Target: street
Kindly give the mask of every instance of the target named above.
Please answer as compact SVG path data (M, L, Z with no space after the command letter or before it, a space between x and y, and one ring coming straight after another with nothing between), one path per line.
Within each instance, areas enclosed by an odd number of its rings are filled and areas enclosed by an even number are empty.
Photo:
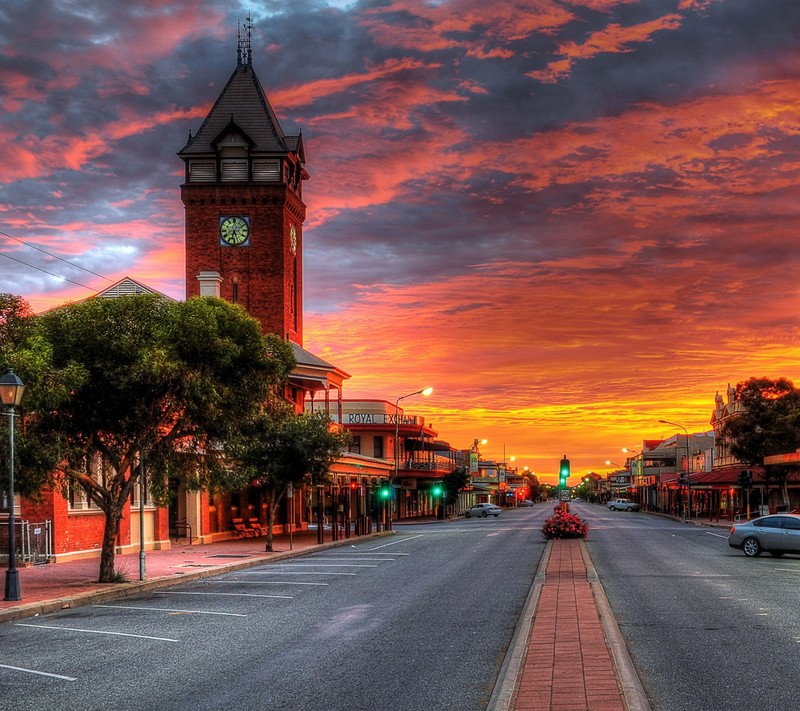
M797 648L800 641L800 609L797 604L797 591L800 580L800 557L788 556L780 559L765 555L751 560L727 545L728 527L699 527L644 513L611 512L601 506L581 504L571 507L590 524L588 549L651 702L657 711L681 711L702 708L724 711L748 708L782 711L798 708L796 673Z
M485 709L544 547L534 514L523 509L494 517L415 526L398 526L396 534L318 553L111 603L1 626L0 708L18 711L48 708L85 710L158 711L238 709L349 710Z
M0 626L0 710L60 710L183 711L209 709L298 709L406 711L486 708L544 548L539 528L552 511L552 503L503 511L502 516L424 524L397 524L395 534L352 544L128 598ZM751 707L779 711L795 708L794 670L800 626L796 597L800 557L750 559L726 545L727 528L699 527L644 513L610 511L600 505L570 505L591 526L587 547L654 710L677 711L700 708L724 711Z

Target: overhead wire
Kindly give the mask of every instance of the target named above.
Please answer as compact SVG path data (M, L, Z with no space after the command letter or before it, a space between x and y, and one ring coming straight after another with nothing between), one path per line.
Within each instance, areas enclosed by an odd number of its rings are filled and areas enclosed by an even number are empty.
M112 282L112 279L82 266L69 261L44 249L20 239L0 230L0 234L6 237L64 263L70 266L81 270L110 282ZM6 258L38 271L90 290L94 290L94 288L34 265L4 253L0 252L0 255Z

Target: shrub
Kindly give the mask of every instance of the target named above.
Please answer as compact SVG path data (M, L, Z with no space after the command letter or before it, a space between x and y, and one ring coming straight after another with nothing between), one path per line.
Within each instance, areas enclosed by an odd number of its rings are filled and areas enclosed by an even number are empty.
M586 538L588 534L588 524L578 517L558 507L555 514L551 517L545 520L542 529L542 533L545 539L549 539Z

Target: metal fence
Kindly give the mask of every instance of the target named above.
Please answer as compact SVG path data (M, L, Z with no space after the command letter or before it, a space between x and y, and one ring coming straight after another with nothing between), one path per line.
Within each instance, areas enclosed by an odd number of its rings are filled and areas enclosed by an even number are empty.
M47 520L43 522L33 523L23 520L15 520L15 541L16 555L18 562L25 564L45 564L49 562L52 555L52 522ZM0 560L8 558L8 520L0 524Z

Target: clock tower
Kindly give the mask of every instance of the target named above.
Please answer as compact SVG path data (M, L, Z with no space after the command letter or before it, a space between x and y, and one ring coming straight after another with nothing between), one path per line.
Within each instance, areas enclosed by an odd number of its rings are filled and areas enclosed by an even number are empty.
M274 333L302 347L302 228L307 209L302 200L302 184L307 178L302 135L288 136L283 131L253 69L249 24L243 37L239 38L236 68L196 134L190 134L187 143L178 153L186 168L180 195L185 208L185 259L186 297L216 295L240 305L261 323L264 332Z

